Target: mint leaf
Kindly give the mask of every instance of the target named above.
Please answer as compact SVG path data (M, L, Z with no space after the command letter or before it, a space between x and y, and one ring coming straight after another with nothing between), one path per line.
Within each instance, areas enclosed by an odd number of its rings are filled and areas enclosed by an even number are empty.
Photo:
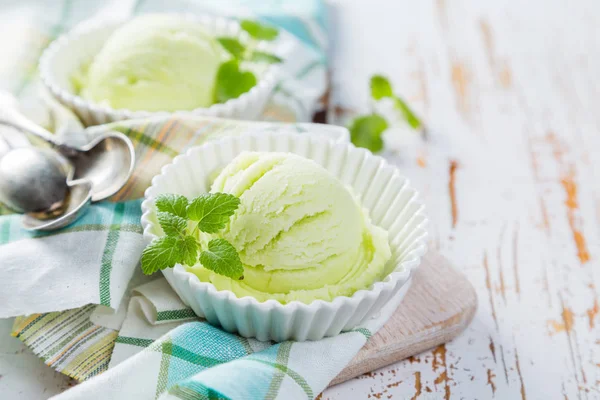
M252 72L240 70L238 61L234 59L221 64L217 73L214 94L214 99L215 103L223 103L230 99L236 98L247 92L256 85L257 81L256 76Z
M195 238L191 236L186 236L178 240L177 245L181 253L182 258L179 262L186 265L191 266L195 265L198 261L198 244Z
M349 128L352 142L355 146L366 148L373 152L377 152L383 149L384 145L382 137L382 133L387 129L388 125L386 120L381 116L377 114L373 114L365 116L359 117L353 120Z
M379 100L385 97L393 97L392 87L388 79L381 75L375 75L371 77L370 86L372 99Z
M393 98L396 109L400 111L408 123L413 129L417 129L421 127L422 123L416 115L402 98L393 94L392 87L388 79L381 75L375 75L371 77L370 85L371 89L371 95L373 99L378 100L388 97Z
M183 263L187 265L195 265L197 257L198 246L194 238L190 236L179 238L171 236L168 236L156 239L143 251L141 259L141 266L143 273L149 275L159 270L173 267L179 263Z
M208 250L201 252L200 257L200 261L203 267L210 270L233 279L240 279L243 275L243 266L236 250L229 242L224 239L213 239L208 244Z
M155 203L158 211L161 212L167 212L173 214L182 218L187 218L186 207L187 209L188 201L185 196L173 194L162 194L156 197Z
M232 38L221 37L216 39L233 57L237 58L241 58L245 50L245 46L240 43L239 40Z
M416 115L409 107L404 100L403 100L398 96L394 96L395 106L404 116L409 125L414 129L418 129L422 126L422 122L420 120Z
M259 40L271 41L275 39L278 35L278 31L276 28L262 24L256 21L250 20L242 20L240 23L242 29L248 33L252 37Z
M157 215L158 220L164 232L168 236L177 236L185 234L187 226L187 220L183 218L168 212L158 212Z
M241 201L236 197L230 194L222 193L209 193L200 196L192 200L187 208L188 218L194 221L198 221L198 228L202 231L208 233L215 233L224 228L229 219L234 213Z
M267 53L265 52L255 51L248 60L249 61L255 62L274 63L281 63L283 60L279 57L273 54Z
M162 269L171 268L178 264L192 266L198 263L198 252L207 245L198 242L196 237L188 234L188 226L189 220L196 221L199 229L208 233L215 233L224 227L239 206L240 200L231 194L221 193L208 193L195 198L190 203L184 196L169 194L158 196L156 200L157 211L157 218L166 236L154 240L143 252L141 258L141 269L146 274L151 274ZM243 275L243 267L236 249L224 239L213 239L208 244L208 250L201 252L203 265L217 273L237 279Z

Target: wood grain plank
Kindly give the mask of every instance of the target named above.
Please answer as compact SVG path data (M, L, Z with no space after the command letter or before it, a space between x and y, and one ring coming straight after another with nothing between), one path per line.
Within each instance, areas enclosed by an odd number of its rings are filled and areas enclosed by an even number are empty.
M600 341L598 301L600 294L600 199L600 114L596 108L600 101L600 84L596 76L600 70L600 5L597 1L535 0L514 4L502 2L424 0L410 5L374 0L367 3L337 0L343 12L335 33L351 41L335 54L333 102L349 110L364 110L365 94L358 82L367 82L370 73L388 74L395 87L425 118L430 134L427 143L391 151L387 155L422 193L431 219L432 246L463 270L475 287L480 303L475 318L464 333L445 346L445 368L439 351L430 351L328 389L322 399L367 398L435 399L447 397L461 399L501 399L600 398ZM449 161L458 162L454 183L455 218L449 186ZM425 163L410 154L426 155ZM358 23L366 28L351 32Z

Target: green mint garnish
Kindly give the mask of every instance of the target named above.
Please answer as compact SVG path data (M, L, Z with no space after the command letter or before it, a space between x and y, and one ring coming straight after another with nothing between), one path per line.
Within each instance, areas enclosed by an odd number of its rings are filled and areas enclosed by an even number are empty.
M413 129L417 129L421 127L422 123L416 115L402 98L393 94L392 86L388 79L380 75L373 75L370 82L371 92L372 99L378 100L385 98L391 98L394 102L395 108L400 111L408 123Z
M226 239L212 239L208 244L208 250L203 251L200 255L200 261L203 266L219 274L227 276L233 279L239 279L243 277L243 266L236 250Z
M166 236L154 240L142 253L141 262L143 272L149 275L159 270L172 267L179 263L192 266L196 263L198 247L194 238L190 236L186 236L181 238L170 236Z
M350 131L352 143L358 147L366 148L373 152L377 152L383 150L384 144L382 137L383 132L387 129L388 125L387 121L381 116L377 114L370 114L372 115L362 116L354 119L349 129Z
M278 35L278 31L276 28L262 24L256 21L250 20L242 20L240 23L242 29L248 33L252 37L258 40L272 41L276 39Z
M414 129L418 129L422 127L422 123L416 115L409 107L403 99L395 95L394 99L396 108L401 111L409 125Z
M247 44L242 44L237 38L222 37L216 38L223 47L233 58L224 62L220 66L216 77L213 98L214 103L223 103L231 99L236 98L247 92L256 85L258 80L255 74L250 71L241 71L240 64L244 62L269 64L282 62L282 59L276 55L261 51L256 50L259 40L266 41L273 41L278 35L278 30L273 27L264 25L255 21L247 20L242 20L240 23L241 28L248 33L250 37Z
M252 50L252 47L245 47L239 40L232 38L222 37L217 39L227 52L235 59L242 61L246 61L258 63L279 63L283 61L281 58L273 54L261 51L256 51Z
M246 49L244 45L240 43L237 39L233 38L221 37L222 38L217 38L218 42L235 58L242 58L244 53Z
M279 57L275 55L268 53L259 51L255 51L249 58L249 61L255 62L274 63L281 63L283 60Z
M155 203L157 210L157 219L166 236L154 240L142 253L141 262L142 269L145 274L151 274L162 269L171 268L178 264L192 266L200 261L204 267L222 275L235 279L240 279L243 274L243 267L236 249L224 239L214 239L209 242L207 250L198 240L195 231L199 230L206 233L216 233L225 227L230 218L239 206L240 200L231 194L221 193L208 193L195 198L189 201L184 196L170 194L158 196ZM188 225L194 225L193 231L189 232ZM194 224L188 222L193 220Z
M157 215L158 220L164 232L168 236L178 236L185 235L187 226L187 221L186 219L176 215L169 212L158 212Z
M371 95L374 100L379 100L385 97L393 97L392 87L388 79L380 75L375 75L371 77L370 85L371 89Z
M241 71L240 69L239 62L235 59L233 59L224 63L219 67L216 78L216 82L214 94L214 99L215 103L223 103L230 99L236 98L247 92L257 84L257 78L251 71Z
M202 231L208 233L215 233L224 228L226 224L239 206L240 199L230 194L222 193L210 193L198 197L192 200L188 206L188 218L193 221L198 221L198 228Z
M351 134L351 140L353 144L359 147L363 147L375 152L382 151L384 144L382 137L383 132L388 128L388 123L383 116L373 113L371 114L359 116L352 120L348 128ZM370 81L371 97L377 101L385 98L389 98L393 100L395 108L400 112L409 125L414 129L422 129L423 125L418 117L400 96L394 95L392 86L388 79L381 75L373 75Z
M159 212L167 212L178 216L183 218L187 218L187 211L188 201L186 197L181 195L171 194L162 194L157 197L155 203L156 207Z

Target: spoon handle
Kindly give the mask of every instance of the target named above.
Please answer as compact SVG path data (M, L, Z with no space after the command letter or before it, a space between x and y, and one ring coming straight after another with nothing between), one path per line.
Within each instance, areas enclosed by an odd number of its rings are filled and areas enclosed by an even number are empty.
M34 135L55 146L62 146L63 144L53 134L30 120L21 114L16 110L9 108L0 109L0 123Z

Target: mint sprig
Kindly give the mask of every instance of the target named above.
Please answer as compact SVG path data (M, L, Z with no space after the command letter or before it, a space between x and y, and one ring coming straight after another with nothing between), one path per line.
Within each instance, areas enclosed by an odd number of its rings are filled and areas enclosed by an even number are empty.
M375 113L359 116L352 120L348 128L350 132L352 143L359 147L363 147L375 152L381 151L384 147L383 136L383 132L387 129L389 125L387 121L382 115ZM373 75L370 81L371 97L377 101L386 98L390 98L394 102L394 106L401 114L412 129L424 131L424 126L422 122L414 112L400 96L394 95L392 86L388 79L381 75Z
M248 61L256 62L273 63L281 63L283 60L279 57L270 53L258 51L254 51L252 55L248 57Z
M277 29L273 27L266 25L260 23L254 20L242 20L240 23L241 28L245 31L252 37L258 40L272 41L276 39L279 33Z
M231 99L236 98L245 93L255 86L258 80L255 74L250 71L242 71L239 65L243 62L261 63L272 64L284 61L276 55L266 52L256 50L259 41L272 41L276 39L279 33L276 28L250 20L242 20L240 23L241 28L250 35L247 45L242 44L238 39L229 37L218 37L217 40L221 45L232 57L231 59L222 63L219 68L216 76L213 99L215 103L223 103Z
M385 97L392 97L393 95L392 87L388 79L380 75L373 75L370 81L371 95L374 100L379 100Z
M163 230L167 236L180 236L185 235L186 230L187 226L187 221L186 219L168 212L157 212L157 218Z
M382 151L384 144L382 137L383 132L388 128L388 124L384 117L377 114L371 114L354 119L349 129L351 134L351 142L358 147L366 148L374 152Z
M218 70L214 95L214 99L215 103L223 103L231 99L236 98L247 92L255 86L257 82L257 78L252 72L240 70L239 62L235 59L222 63Z
M171 194L164 194L157 197L155 204L159 212L167 212L178 216L183 218L187 218L187 211L188 201L186 197L181 195Z
M216 39L223 47L226 51L230 53L234 58L242 58L244 52L245 52L246 48L240 41L234 38L221 37Z
M210 193L196 197L190 201L182 195L166 194L158 196L155 202L157 210L157 219L166 236L155 239L142 253L141 262L142 271L146 274L151 274L160 270L174 267L177 263L192 266L199 262L206 268L233 279L243 279L243 266L235 248L225 239L213 239L209 242L207 247L198 241L196 233L197 230L207 233L215 233L224 228L231 217L240 205L240 200L231 194L221 193ZM191 233L188 227L193 226Z
M395 105L397 109L401 111L409 125L414 129L418 129L422 128L422 122L403 99L399 97L394 97Z
M198 247L195 239L191 236L185 236L182 238L171 236L166 236L153 240L151 244L143 251L141 259L142 271L149 275L160 270L173 267L177 264L183 264L191 266L195 264L197 260Z
M188 218L193 221L198 221L198 228L202 231L208 233L215 233L224 228L229 219L234 213L240 204L240 199L230 194L222 193L210 193L198 197L192 200L188 206Z
M422 123L413 111L401 97L393 94L393 90L391 84L388 79L381 75L375 75L371 77L370 85L371 89L371 95L373 99L378 100L385 98L389 98L393 99L395 107L398 111L400 111L410 126L414 129L418 129L421 127Z

